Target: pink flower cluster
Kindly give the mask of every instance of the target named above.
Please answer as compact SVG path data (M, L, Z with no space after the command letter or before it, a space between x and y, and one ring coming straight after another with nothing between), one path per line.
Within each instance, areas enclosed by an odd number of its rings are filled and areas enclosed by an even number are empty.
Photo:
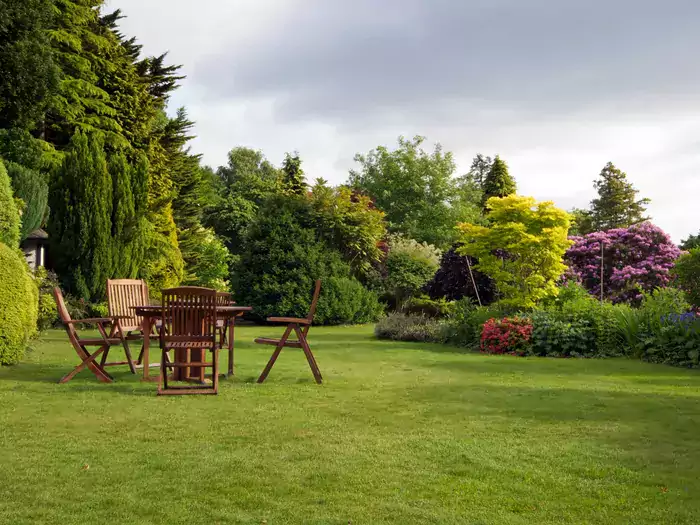
M571 237L575 244L566 252L565 261L570 269L568 278L580 281L591 294L600 296L601 242L603 245L603 296L615 302L634 302L640 300L642 292L666 286L670 280L669 271L681 252L666 233L651 223L646 222L626 228L615 229L604 232L595 232L582 237Z
M482 326L481 343L481 350L483 353L496 354L508 354L522 356L526 355L530 340L532 336L533 326L529 319L521 318L504 318L500 320L491 318Z

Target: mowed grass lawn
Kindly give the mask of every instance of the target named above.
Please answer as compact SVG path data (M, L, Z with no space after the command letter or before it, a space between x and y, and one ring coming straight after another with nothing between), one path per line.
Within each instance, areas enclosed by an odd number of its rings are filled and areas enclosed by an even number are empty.
M371 327L313 328L310 339L326 382L317 387L300 350L284 350L265 385L253 383L273 349L252 344L253 336L278 334L280 329L244 327L237 330L237 377L222 383L219 396L156 397L154 384L142 383L123 368L114 368L116 383L101 384L85 371L66 386L55 382L77 363L63 331L50 331L19 366L0 369L0 524L295 523L586 524L700 524L700 373L626 360L562 360L478 355L439 345L381 342L374 339Z

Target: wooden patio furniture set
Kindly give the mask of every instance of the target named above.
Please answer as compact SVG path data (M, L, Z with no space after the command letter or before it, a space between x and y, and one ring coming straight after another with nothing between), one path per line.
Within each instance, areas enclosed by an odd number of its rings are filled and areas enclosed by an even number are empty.
M87 367L101 382L109 383L115 381L106 368L126 364L133 375L142 370L144 381L158 381L158 395L197 394L217 394L219 386L219 351L225 348L228 352L227 377L234 375L234 337L236 319L253 308L235 304L230 294L206 288L185 286L163 290L161 305L150 305L148 286L142 280L120 279L107 281L107 292L109 316L104 318L71 319L60 289L55 287L54 293L59 315L65 327L68 337L80 360L80 364L58 381L65 384ZM268 322L288 325L280 339L256 338L255 343L276 346L257 383L264 382L284 347L299 348L304 352L316 382L321 385L322 376L308 342L307 335L312 324L321 289L321 281L316 281L309 313L306 318L281 317L268 317ZM154 365L150 363L150 341L153 336L159 338L160 362ZM126 361L108 361L112 347L122 347ZM82 336L77 329L90 325L97 329L99 336ZM132 357L130 343L140 344L140 351L136 361ZM156 377L150 376L150 369L156 365L160 370Z

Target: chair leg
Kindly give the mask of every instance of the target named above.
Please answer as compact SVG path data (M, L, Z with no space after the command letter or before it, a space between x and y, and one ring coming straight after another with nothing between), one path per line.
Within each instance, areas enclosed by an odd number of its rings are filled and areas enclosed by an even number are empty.
M213 383L214 392L218 395L219 379L219 350L215 348L212 353L213 369L212 379Z
M127 360L129 368L132 374L136 374L135 364L134 364L130 350L127 340L123 338L122 341Z
M113 382L113 378L99 365L95 361L98 357L106 351L109 348L104 346L99 348L95 353L89 354L84 348L83 351L88 357L83 360L74 370L64 376L59 382L61 384L68 382L80 372L88 366L98 379L102 382L109 383Z
M104 367L106 363L109 352L109 346L104 352L100 361L100 367L104 368Z
M161 354L161 360L160 367L161 371L158 384L158 388L157 392L159 396L168 389L167 378L168 369L167 371L166 361L168 361L167 352L166 350L162 350Z
M322 377L320 371L313 355L304 334L298 326L295 326L295 331L297 335L299 341L301 345L310 367L315 380L317 384L322 384Z
M265 368L258 379L256 383L263 383L267 377L277 359L289 336L292 330L292 325L289 325L286 329L283 335L273 353Z

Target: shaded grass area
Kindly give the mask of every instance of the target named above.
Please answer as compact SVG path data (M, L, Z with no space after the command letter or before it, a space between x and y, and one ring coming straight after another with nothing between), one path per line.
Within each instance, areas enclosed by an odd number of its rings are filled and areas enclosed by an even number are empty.
M245 327L237 329L237 378L222 382L220 396L156 397L154 384L142 383L123 368L112 369L118 382L103 386L85 371L66 386L55 382L78 362L62 331L50 331L20 366L0 369L0 523L174 523L411 523L468 524L699 523L700 517L700 373L628 360L561 360L468 354L447 346L374 340L371 327L313 328L310 341L326 382L317 387L301 351L286 348L263 386L254 383L273 349L252 344L253 336L279 334L280 329Z

